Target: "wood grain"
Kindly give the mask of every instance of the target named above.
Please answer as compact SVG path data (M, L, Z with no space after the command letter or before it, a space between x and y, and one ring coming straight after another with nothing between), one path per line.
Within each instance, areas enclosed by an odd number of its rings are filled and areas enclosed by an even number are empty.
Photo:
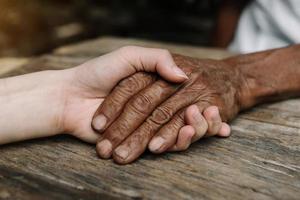
M229 139L213 138L208 138L194 144L189 150L179 153L169 153L157 156L147 152L135 163L124 166L115 165L111 160L101 160L96 155L94 146L82 142L67 135L0 146L0 199L162 199L300 199L300 99L295 99L271 104L262 105L241 114L232 124L233 134ZM2 74L2 77L26 73L46 69L60 69L70 67L83 62L88 59L127 44L153 46L152 42L111 38L100 39L60 48L51 54L36 58L22 67ZM215 56L219 57L230 55L224 52L219 55L219 51L198 49L193 47L170 46L170 50L187 54L197 57ZM155 43L154 47L160 47L159 43ZM165 49L165 43L160 46Z

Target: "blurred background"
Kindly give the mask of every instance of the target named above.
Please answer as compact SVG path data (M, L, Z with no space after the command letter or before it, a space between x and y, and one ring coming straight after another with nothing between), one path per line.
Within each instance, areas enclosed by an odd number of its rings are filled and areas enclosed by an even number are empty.
M56 47L65 44L98 37L105 35L138 38L186 44L198 46L205 46L226 47L232 39L240 13L248 1L246 0L136 0L124 1L120 0L0 0L0 57L9 56L31 56L47 52Z

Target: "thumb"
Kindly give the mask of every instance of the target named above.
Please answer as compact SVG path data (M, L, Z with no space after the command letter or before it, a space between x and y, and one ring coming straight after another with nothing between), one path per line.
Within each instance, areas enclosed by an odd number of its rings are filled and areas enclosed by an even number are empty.
M169 81L179 83L184 81L188 78L184 72L177 66L172 57L172 56L168 50L160 49L148 48L133 46L128 46L122 48L118 50L119 56L125 60L133 69L134 73L140 71L153 72L157 72L160 76ZM130 75L132 74L127 74Z
M133 46L127 46L97 58L82 64L92 70L93 75L89 74L88 78L89 78L87 85L91 86L94 88L99 88L101 85L101 90L106 96L116 84L121 80L137 72L145 71L146 72L157 72L160 76L168 81L173 82L180 83L184 81L188 78L184 72L176 65L169 51L161 49L148 48ZM82 76L87 72L83 72Z

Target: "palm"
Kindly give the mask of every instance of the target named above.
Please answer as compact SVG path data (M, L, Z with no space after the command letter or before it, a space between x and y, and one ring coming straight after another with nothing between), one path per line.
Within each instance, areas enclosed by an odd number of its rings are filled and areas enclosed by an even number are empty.
M94 131L91 126L91 122L94 114L97 109L100 106L101 102L105 99L101 98L89 98L82 96L71 96L66 104L65 111L65 127L67 127L67 131L71 133L76 137L85 141L95 143L97 138L97 134Z

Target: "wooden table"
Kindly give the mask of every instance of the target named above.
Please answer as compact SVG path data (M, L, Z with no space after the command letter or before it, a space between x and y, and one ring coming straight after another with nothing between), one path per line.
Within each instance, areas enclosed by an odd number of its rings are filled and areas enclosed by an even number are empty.
M68 136L61 136L6 145L0 147L0 199L300 199L300 99L295 99L282 102L260 106L240 115L232 124L233 134L229 139L213 138L204 139L194 144L189 150L179 153L169 153L159 156L148 153L144 154L138 161L130 165L122 166L115 164L110 160L101 160L96 156L95 147ZM113 38L102 38L59 48L52 53L37 58L18 60L12 60L12 63L24 63L18 66L12 64L1 70L3 77L47 69L60 69L74 66L88 59L110 51L124 45L131 44L167 48L171 51L196 57L209 57L220 58L230 55L223 51L136 40Z

